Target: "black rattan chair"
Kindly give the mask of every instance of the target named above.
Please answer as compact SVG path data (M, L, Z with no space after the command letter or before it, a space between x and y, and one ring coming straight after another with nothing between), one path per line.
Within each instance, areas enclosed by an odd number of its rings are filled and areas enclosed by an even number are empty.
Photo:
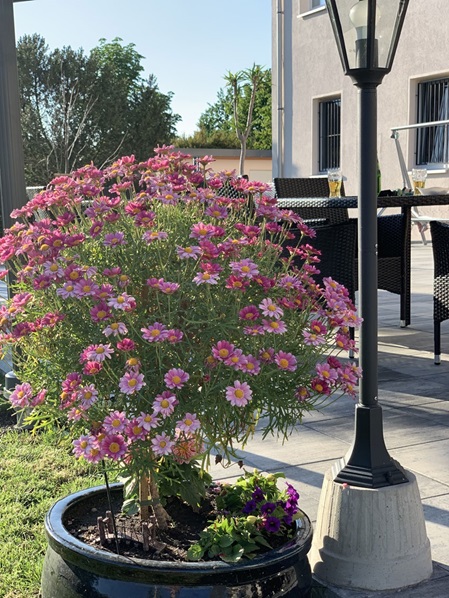
M431 221L430 225L434 262L433 304L434 334L434 360L435 364L439 365L441 360L441 322L449 319L449 225L441 222Z
M401 326L410 325L410 220L406 213L378 217L378 288L400 295L400 318ZM348 264L348 255L344 255L329 243L324 251L332 253L331 262L323 252L326 263L326 276L331 276L336 280L347 287L352 299L358 287L357 260L357 226L355 225L346 229L355 235L354 242L349 243L348 248L355 246L354 263L352 269ZM313 197L328 197L329 193L327 178L274 178L276 193L278 198ZM337 208L303 207L294 209L305 221L317 231L317 237L331 236L328 226L351 221L346 208ZM347 281L348 273L353 276L352 284ZM342 278L342 269L346 269L345 283ZM327 229L322 232L320 230L323 225ZM344 196L344 188L342 183L342 196ZM315 238L310 243L315 246Z
M332 225L319 226L315 229L317 234L315 238L303 237L302 242L311 245L321 252L320 261L316 266L320 273L313 278L321 285L323 277L331 277L347 288L351 300L355 303L356 279L355 273L356 239L356 220L349 218L346 222ZM297 229L289 230L296 238L284 242L285 246L296 246L301 238L301 232ZM287 256L288 252L284 250L283 255ZM303 260L299 260L298 267Z
M277 198L329 197L329 188L327 178L275 178L274 182ZM347 208L336 208L302 207L293 209L305 220L322 221L323 224L335 224L347 221L349 218ZM343 181L341 191L342 196L345 195Z

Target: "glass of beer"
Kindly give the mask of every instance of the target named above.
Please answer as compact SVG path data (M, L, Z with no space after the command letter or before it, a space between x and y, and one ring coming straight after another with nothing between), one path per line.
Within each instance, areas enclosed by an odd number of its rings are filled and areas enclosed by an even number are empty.
M414 190L414 195L420 195L420 189L425 187L425 183L427 176L427 169L412 169L412 178Z
M341 169L337 168L327 170L328 172L329 196L330 197L341 197L342 174Z

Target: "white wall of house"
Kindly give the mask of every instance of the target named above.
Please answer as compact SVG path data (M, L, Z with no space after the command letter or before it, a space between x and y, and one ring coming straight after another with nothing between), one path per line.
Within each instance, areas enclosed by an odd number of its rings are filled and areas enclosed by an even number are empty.
M316 0L272 0L273 34L273 176L295 177L324 176L324 172L320 172L318 160L318 105L326 98L341 97L341 166L346 180L345 185L348 195L357 194L358 90L343 73L327 11L324 7L311 9L321 3ZM382 178L382 188L397 189L402 187L402 178L394 141L391 137L390 127L417 123L417 85L422 80L449 77L449 0L411 0L409 6L392 71L378 88L378 152ZM415 145L416 133L404 131L399 135L408 171L416 166ZM432 168L428 165L427 187L439 186L449 188L449 168L442 163Z

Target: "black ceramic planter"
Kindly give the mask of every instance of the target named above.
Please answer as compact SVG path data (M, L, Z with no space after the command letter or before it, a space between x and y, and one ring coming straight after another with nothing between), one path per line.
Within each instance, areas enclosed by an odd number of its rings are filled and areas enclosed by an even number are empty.
M63 525L71 508L105 493L105 487L97 487L71 495L57 502L48 513L45 523L48 540L48 547L44 563L42 578L42 598L166 598L305 598L309 596L312 579L307 556L312 541L312 531L309 519L305 516L295 538L282 547L252 560L237 564L228 564L221 561L204 563L181 563L133 559L97 549L83 543L72 536ZM114 485L112 491L121 493L121 485Z

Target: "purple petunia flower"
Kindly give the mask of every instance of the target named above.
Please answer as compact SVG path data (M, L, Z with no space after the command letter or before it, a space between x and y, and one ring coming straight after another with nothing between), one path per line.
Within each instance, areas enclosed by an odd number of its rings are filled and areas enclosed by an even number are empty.
M264 528L267 532L274 533L278 532L281 526L281 522L279 518L275 517L272 516L265 519L264 524Z

